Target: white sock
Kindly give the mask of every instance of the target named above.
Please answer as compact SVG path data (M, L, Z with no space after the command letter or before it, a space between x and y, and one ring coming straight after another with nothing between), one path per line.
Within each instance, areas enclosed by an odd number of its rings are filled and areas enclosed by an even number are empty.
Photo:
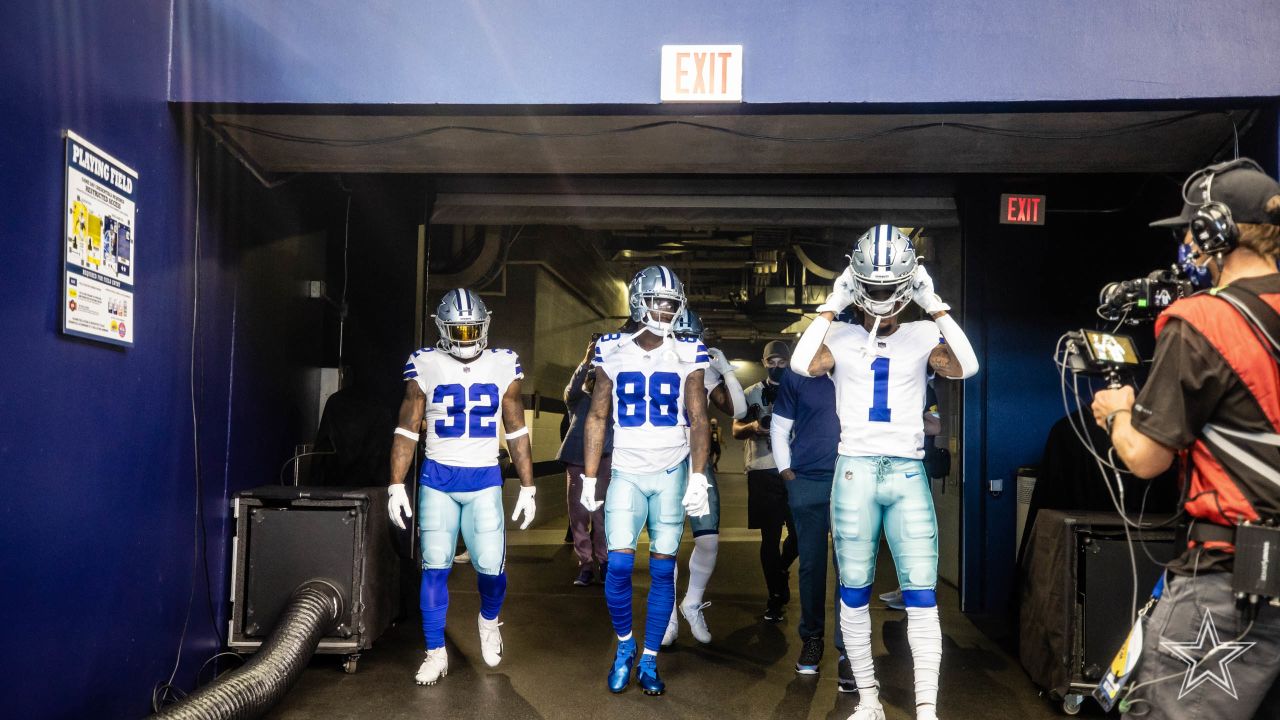
M715 568L718 551L719 534L707 534L693 538L695 546L689 560L689 582L682 604L693 605L698 605L702 603L707 584Z
M656 656L657 652L657 651L646 648L645 647L642 654L645 655L651 655Z
M843 633L846 650L859 691L860 705L877 708L880 704L878 698L878 686L875 679L871 642L871 620L868 606L850 607L841 600L840 615L840 625Z
M940 664L942 651L942 637L937 606L933 607L907 607L906 611L908 619L907 636L914 662L915 676L915 694L917 706L928 705L931 712L935 707L938 693Z
M633 637L633 633L628 633L624 636L618 636L619 642L624 642L631 639Z
M673 565L672 588L678 588L679 559L677 558ZM679 602L673 603L671 614L669 618L668 625L675 625L677 622Z

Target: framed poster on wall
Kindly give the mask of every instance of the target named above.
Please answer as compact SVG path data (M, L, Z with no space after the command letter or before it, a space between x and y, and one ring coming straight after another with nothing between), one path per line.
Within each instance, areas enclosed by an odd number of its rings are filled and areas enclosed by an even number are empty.
M65 143L64 280L61 302L64 334L127 347L133 346L136 311L134 292L136 281L136 198L138 173L68 130Z

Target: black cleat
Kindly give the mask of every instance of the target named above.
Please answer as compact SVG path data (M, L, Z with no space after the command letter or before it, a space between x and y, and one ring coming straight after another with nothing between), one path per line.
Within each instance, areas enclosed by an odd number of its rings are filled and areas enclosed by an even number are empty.
M850 660L843 653L838 660L838 690L843 693L853 693L858 691L857 684L852 672Z
M819 666L824 652L824 643L822 637L812 637L804 640L801 653L795 667L797 673L803 675L819 675Z

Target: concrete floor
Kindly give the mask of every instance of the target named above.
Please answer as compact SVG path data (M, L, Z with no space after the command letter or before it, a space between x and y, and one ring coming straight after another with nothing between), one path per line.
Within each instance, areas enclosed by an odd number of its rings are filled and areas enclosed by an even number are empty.
M534 528L509 531L508 594L502 617L505 649L503 664L491 670L480 658L475 620L479 607L472 568L457 565L450 579L449 675L434 687L418 687L412 677L422 657L422 636L416 611L388 632L361 659L356 674L342 674L338 656L317 656L289 695L267 717L283 720L320 717L331 718L847 718L858 696L836 692L836 653L829 643L820 676L797 676L793 667L801 645L796 630L800 610L792 571L793 597L785 622L776 625L760 621L764 597L754 532L745 530L745 482L730 475L721 480L724 540L706 598L714 603L705 611L714 639L708 646L697 644L684 626L676 645L660 655L659 666L668 691L661 697L646 697L634 686L617 696L609 694L604 681L613 657L614 643L601 585L579 588L570 585L576 566L571 547L562 543L565 525L563 479L539 478L539 518ZM939 588L944 645L939 714L944 718L1025 719L1057 717L1054 707L1040 695L1016 662L959 610L954 588ZM876 666L889 719L913 717L912 667L903 613L872 604ZM644 598L648 588L647 562L640 560L635 577L636 632L643 634ZM876 593L893 589L895 583L888 553L882 552ZM687 531L681 552L683 569L692 545ZM1013 621L996 619L996 632L1012 631Z

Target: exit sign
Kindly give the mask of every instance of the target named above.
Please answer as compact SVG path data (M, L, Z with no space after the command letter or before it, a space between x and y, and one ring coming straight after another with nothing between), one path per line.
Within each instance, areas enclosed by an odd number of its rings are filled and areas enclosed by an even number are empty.
M1027 195L1005 194L1001 196L1000 223L1005 224L1032 225L1045 225L1045 196L1039 195Z
M661 53L661 89L660 98L662 102L742 102L742 88L743 52L741 45L663 45Z

